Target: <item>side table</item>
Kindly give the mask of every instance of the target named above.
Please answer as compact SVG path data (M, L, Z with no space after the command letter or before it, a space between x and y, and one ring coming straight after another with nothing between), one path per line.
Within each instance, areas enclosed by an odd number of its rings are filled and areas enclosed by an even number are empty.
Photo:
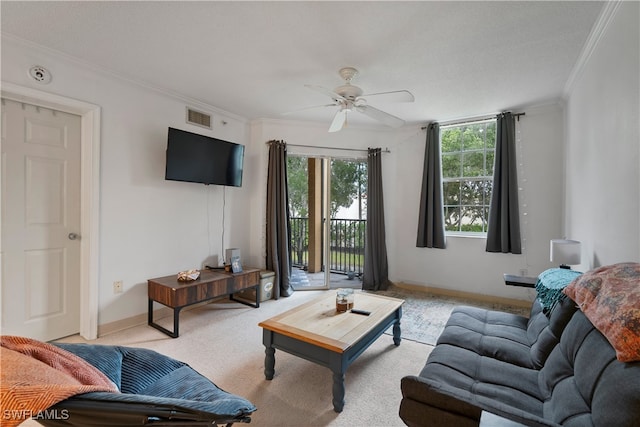
M504 280L506 285L513 286L525 287L534 288L537 280L537 277L520 276L516 275L504 274Z

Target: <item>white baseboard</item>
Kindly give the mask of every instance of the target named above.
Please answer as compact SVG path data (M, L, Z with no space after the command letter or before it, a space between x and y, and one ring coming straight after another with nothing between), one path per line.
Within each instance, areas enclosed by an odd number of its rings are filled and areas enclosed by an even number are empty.
M148 324L148 313L145 313L112 322L98 325L98 337L100 337L137 326ZM154 315L153 316L154 322L160 319L173 316L173 309L166 307L162 307L153 311ZM186 307L181 310L181 313L185 311L193 309L203 305L222 300L228 298L225 296Z
M462 298L491 303L496 303L519 306L520 307L531 307L532 302L527 300L516 299L475 293L428 286L417 285L398 282L399 283L394 283L397 287L409 290L435 294L439 295Z

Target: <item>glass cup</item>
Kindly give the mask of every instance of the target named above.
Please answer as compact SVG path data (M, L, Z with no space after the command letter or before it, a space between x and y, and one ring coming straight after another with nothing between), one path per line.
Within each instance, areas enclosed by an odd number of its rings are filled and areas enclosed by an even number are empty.
M347 288L338 288L336 295L336 311L339 313L345 312L353 308L354 302L354 290Z

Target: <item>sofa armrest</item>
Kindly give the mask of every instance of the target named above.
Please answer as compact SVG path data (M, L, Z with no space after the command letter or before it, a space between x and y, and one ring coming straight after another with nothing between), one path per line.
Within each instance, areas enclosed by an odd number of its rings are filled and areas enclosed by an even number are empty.
M482 410L475 406L451 396L440 392L438 384L429 382L424 378L412 375L401 378L401 387L403 398L401 402L399 416L409 426L415 426L424 425L425 420L429 420L429 426L478 426Z

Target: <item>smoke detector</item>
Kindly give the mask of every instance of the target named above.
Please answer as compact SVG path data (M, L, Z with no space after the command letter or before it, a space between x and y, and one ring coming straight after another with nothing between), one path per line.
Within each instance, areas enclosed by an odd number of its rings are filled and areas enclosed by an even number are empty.
M28 73L31 78L40 84L46 84L50 83L52 79L52 75L47 69L43 67L38 65L34 65L29 69Z

